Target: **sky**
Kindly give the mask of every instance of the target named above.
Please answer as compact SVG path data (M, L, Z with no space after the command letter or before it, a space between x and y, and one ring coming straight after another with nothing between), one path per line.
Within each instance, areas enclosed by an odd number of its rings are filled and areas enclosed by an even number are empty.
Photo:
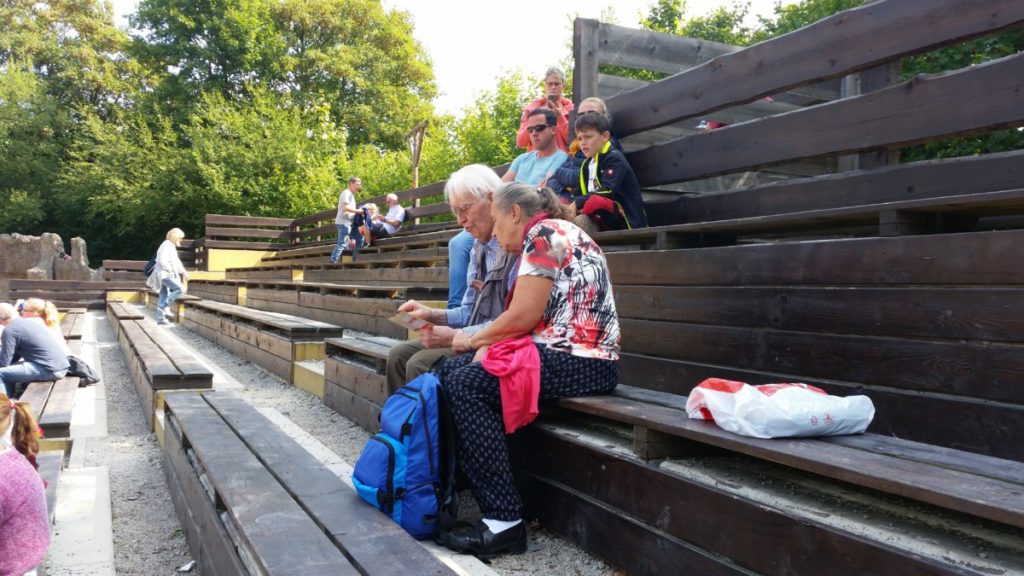
M414 27L413 35L430 55L439 92L434 104L438 112L457 114L473 103L480 94L495 87L497 78L505 71L520 70L529 78L538 78L549 67L567 61L571 55L572 21L576 16L597 19L611 6L616 24L637 28L641 14L646 14L655 0L562 0L553 5L546 2L495 2L491 0L381 0L386 8L402 10L411 14ZM702 15L721 5L732 5L731 0L686 0L689 15ZM112 0L119 25L127 27L127 16L136 10L137 0ZM750 25L756 24L756 15L770 15L777 0L750 0ZM794 0L782 0L782 4L790 4Z

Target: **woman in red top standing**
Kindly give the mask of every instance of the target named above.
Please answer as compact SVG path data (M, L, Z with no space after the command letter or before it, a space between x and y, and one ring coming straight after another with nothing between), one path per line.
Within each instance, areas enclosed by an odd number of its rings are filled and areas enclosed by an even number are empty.
M524 109L516 141L517 146L531 150L532 146L526 128L528 119L533 111L541 107L546 107L555 111L558 116L556 127L556 141L558 148L568 153L568 123L569 115L574 106L571 100L566 99L563 95L565 80L564 72L556 67L550 67L545 74L545 96L534 100L527 104Z

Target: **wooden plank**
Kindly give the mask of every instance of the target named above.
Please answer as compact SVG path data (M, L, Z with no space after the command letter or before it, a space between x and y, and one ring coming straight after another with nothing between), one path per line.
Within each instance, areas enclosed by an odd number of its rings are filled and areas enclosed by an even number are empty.
M823 287L755 287L643 286L621 285L615 287L615 301L619 318L808 332L953 340L975 340L1024 343L1024 288L889 287L885 288L831 286Z
M881 286L918 285L1024 285L1024 270L1015 264L1019 258L1019 248L1024 242L1024 230L935 235L916 237L827 240L683 250L606 253L614 284L724 286L785 285L874 285Z
M191 351L170 334L158 328L155 323L142 323L141 325L153 341L173 364L181 376L181 381L177 383L176 387L183 388L193 387L202 388L212 388L212 372L193 355Z
M620 323L624 351L764 371L772 370L810 378L856 382L868 386L924 391L986 400L1019 403L1024 402L1024 389L1013 384L1024 379L1024 346L973 342L917 340L894 340L878 337L793 332L754 328L738 328L622 319Z
M676 202L648 206L648 215L664 214L667 222L699 222L716 221L892 202L927 199L975 193L1015 189L1024 186L1024 176L1018 168L1024 160L1024 150L976 156L926 161L846 174L837 174L770 184L747 190L686 198Z
M755 384L800 381L819 387L834 395L866 394L876 405L876 414L869 430L877 433L1024 462L1024 447L1010 439L1024 435L1024 407L1019 405L914 391L904 391L888 387L864 387L861 383L840 381L835 379L819 379L776 371L741 369L729 364L714 364L707 362L678 361L643 355L625 353L620 356L620 376L622 383L684 395L700 382L711 377L731 379ZM907 418L905 414L913 414L914 418Z
M287 243L264 242L246 241L238 241L206 239L204 245L206 249L252 250L276 250L289 247Z
M235 238L239 237L254 238L265 238L286 240L291 238L291 232L287 230L277 230L254 228L224 228L207 226L205 233L208 238L215 237Z
M707 40L648 30L639 30L605 23L601 23L599 30L599 47L596 54L595 63L641 70L647 70L671 74L702 64L716 57L738 51L740 47ZM584 97L597 95L596 91L587 93Z
M448 287L448 267L432 267L432 268L374 269L340 268L309 268L304 273L304 278L309 281L320 282L343 282L360 283L377 282L396 285L401 282L414 286L433 287Z
M39 420L39 424L47 437L54 437L65 438L70 436L70 426L74 404L75 392L78 387L78 378L63 378L54 383L48 398L45 409Z
M36 290L56 292L103 292L107 290L116 290L120 288L130 288L135 287L136 283L128 282L87 281L73 280L43 280L9 279L9 290Z
M692 571L701 574L740 569L746 574L814 574L825 564L834 575L893 574L909 575L960 574L959 569L813 519L787 514L786 510L738 496L710 483L701 483L596 447L551 430L531 425L511 438L511 453L528 510L539 516L543 524L616 565L629 567L632 574L676 574L685 560L675 558L684 552L673 543L682 542L724 566ZM586 504L606 513L603 517L581 516L578 508ZM670 540L654 549L647 548L666 539Z
M245 547L257 569L276 575L336 574L355 575L359 573L318 527L216 412L198 395L168 395L165 405L174 413L183 435L206 472L206 476L235 527L241 540L238 544Z
M574 22L573 45L573 100L576 108L585 98L597 96L597 85L601 36L601 24L595 20L577 18ZM570 125L570 131L574 132L573 127Z
M347 484L260 413L236 396L212 394L205 398L238 436L317 524L345 553L361 573L379 575L407 576L410 566L416 566L416 574L454 574L451 570L382 513L366 505Z
M381 406L360 397L330 381L325 381L325 394L323 400L325 405L346 418L352 421L370 433L380 432L380 420Z
M604 247L623 244L630 245L652 246L657 249L699 247L738 243L740 237L759 234L783 234L792 238L798 233L835 234L847 228L860 227L877 227L877 236L890 236L974 231L978 229L979 218L992 215L1004 216L1024 213L1024 188L989 192L978 192L962 195L861 205L715 221L695 222L632 230L610 231L597 234L595 238Z
M235 215L205 214L205 226L218 225L241 226L270 226L287 227L291 225L293 221L287 218L262 217Z
M349 351L378 360L386 360L392 347L384 343L371 341L366 339L354 337L348 337L346 338L331 338L324 341L330 354L339 351ZM393 340L392 344L400 342L397 340Z
M685 410L655 406L629 399L596 396L558 400L560 406L619 421L642 426L799 469L972 515L1019 528L1024 527L1024 482L1015 483L983 478L956 470L942 469L912 461L856 450L842 450L840 446L827 444L814 439L776 439L766 440L742 437L725 431L711 422L688 419Z
M51 526L54 520L57 492L57 488L59 484L59 477L63 464L63 451L56 450L54 451L41 451L36 456L36 462L39 474L46 484L45 493L47 510Z
M819 439L823 442L922 463L938 467L956 470L975 475L1018 484L1024 483L1024 463L958 450L952 450L928 444L874 434L827 437Z
M164 472L168 485L170 497L193 557L198 563L202 574L216 576L242 576L250 573L243 565L233 542L215 508L214 495L209 494L201 482L199 475L204 474L204 470L196 470L186 451L185 441L178 426L176 416L168 409L165 415L164 454Z
M117 270L142 271L147 263L145 260L110 260L104 259L102 262L102 267L108 270Z
M1024 22L1024 7L1000 0L952 0L925 4L887 0L838 13L794 32L715 59L643 89L609 99L606 104L614 117L617 132L623 136L785 91L796 86L841 76L910 54L1001 30ZM822 125L838 126L834 119Z
M259 326L284 332L289 335L315 334L321 332L339 333L340 329L336 326L315 320L277 313L256 311L246 307L223 303L198 301L188 303L185 308L202 308L210 311L253 323Z
M37 422L38 422L45 409L45 407L53 386L53 382L31 382L27 387L18 400L22 402L28 403Z
M805 109L689 136L631 153L629 160L643 187L707 177L789 161L830 154L840 154L914 144L938 138L969 134L1018 125L1024 118L1024 99L1019 98L1024 76L1024 55L1017 55L941 75L917 77L890 88ZM951 114L954 105L967 99L972 101L972 114ZM843 126L842 130L821 130L821 126ZM977 86L986 86L980 94Z
M325 363L325 380L361 398L381 407L389 395L385 376L371 366L350 362L338 356L328 356Z
M752 576L752 572L744 570L725 558L719 558L681 540L667 537L654 527L641 524L589 497L583 492L545 482L533 476L521 474L517 476L517 483L527 495L527 510L530 517L537 517L545 527L564 535L581 548L601 557L616 566L628 566L630 575L649 576L660 574L703 574L721 576L737 575Z

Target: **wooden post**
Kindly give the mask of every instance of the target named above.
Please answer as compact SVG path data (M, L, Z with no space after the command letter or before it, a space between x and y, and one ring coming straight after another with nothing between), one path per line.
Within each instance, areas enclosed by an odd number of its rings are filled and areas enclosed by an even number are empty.
M573 98L574 108L578 108L581 101L586 98L598 95L598 57L600 22L592 19L577 18L574 22L573 51L574 66L573 71ZM570 142L575 139L573 123L574 119L574 114L570 121L568 138Z
M422 146L425 130L429 124L429 120L425 120L420 122L404 136L409 145L412 164L412 188L415 189L419 187L418 165L421 157ZM416 197L413 201L413 207L418 208L422 202ZM420 220L417 216L412 223L419 224Z
M846 97L870 93L887 87L899 81L898 61L893 61L842 78L840 97ZM899 163L899 149L884 149L853 155L839 156L837 165L840 172L855 170L871 169Z

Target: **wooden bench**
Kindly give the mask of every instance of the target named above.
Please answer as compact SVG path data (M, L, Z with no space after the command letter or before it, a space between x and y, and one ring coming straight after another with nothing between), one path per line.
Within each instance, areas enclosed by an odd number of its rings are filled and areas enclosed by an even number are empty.
M45 438L69 438L75 395L79 382L78 377L67 377L51 382L31 382L20 397L21 401L29 403L34 415L42 430Z
M127 290L139 290L139 285L130 281L112 281L36 280L10 279L8 283L8 296L9 300L25 299L36 297L51 301L61 310L76 309L98 309L102 310L105 306L105 299L107 291Z
M81 340L85 322L87 321L86 310L81 308L75 308L69 310L63 314L61 321L61 329L63 337L67 340Z
M167 319L176 322L180 322L184 311L184 306L186 302L202 299L197 295L189 293L181 293L174 303L173 315ZM146 290L146 304L147 308L156 311L159 300L159 291ZM191 282L189 287L191 289Z
M121 323L125 321L143 320L146 316L140 312L137 308L129 304L121 302L114 302L108 301L107 306L107 316L111 326L114 331L116 336L120 336Z
M451 570L385 516L361 500L355 491L267 418L238 397L221 393L169 394L164 405L165 419L164 468L174 505L192 553L204 575L352 574L405 575L414 565L416 574L452 574Z
M344 284L322 282L297 282L269 280L231 280L215 281L197 280L192 282L196 294L213 295L217 299L239 303L244 295L244 305L250 308L321 320L345 328L400 338L406 337L406 331L401 327L388 321L400 304L410 298L429 300L439 300L447 296L447 289L403 285L399 286ZM234 289L234 297L225 293ZM215 288L207 291L212 284Z
M126 362L130 377L138 393L144 416L151 430L159 428L157 420L165 393L170 390L200 390L213 388L213 374L195 358L193 354L165 330L148 319L131 319L126 317L119 320L118 341Z
M291 384L295 384L295 363L300 361L324 359L324 338L343 336L343 328L315 320L280 313L257 310L241 306L202 300L185 302L185 313L183 325L188 329L262 367Z
M381 409L388 395L385 372L386 362L389 350L400 340L377 336L362 336L326 339L326 358L324 372L325 383L324 404L371 432L379 431Z

